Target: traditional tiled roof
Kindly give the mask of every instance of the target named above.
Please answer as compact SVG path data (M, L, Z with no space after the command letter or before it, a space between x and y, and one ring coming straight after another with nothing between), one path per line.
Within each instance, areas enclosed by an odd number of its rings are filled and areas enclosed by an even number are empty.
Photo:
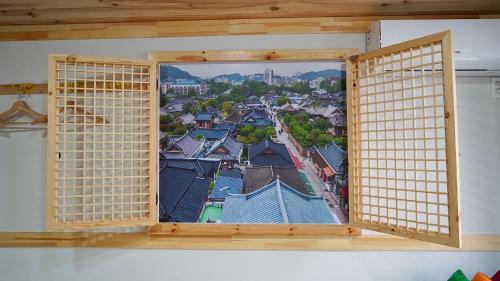
M200 148L202 144L202 141L197 140L186 132L183 136L173 136L169 139L169 143L165 153L164 154L167 159L178 158L189 158L193 156Z
M236 130L236 124L232 123L228 123L227 121L223 121L221 122L215 126L216 129L223 130L227 130L231 133L234 133Z
M244 113L241 118L240 124L243 125L264 126L268 126L272 124L272 122L267 118L267 114L265 110L260 110L252 109L254 110L249 110Z
M187 169L196 170L196 177L209 177L213 179L215 178L215 174L219 168L220 164L220 160L204 159L167 159L164 166L168 166L170 167Z
M289 186L302 193L306 194L308 193L306 185L298 171L295 167L286 167L264 166L258 166L254 167L247 167L244 174L243 179L243 193L247 194L253 192L266 185L278 178Z
M326 147L320 147L316 148L323 158L333 170L337 173L344 171L347 157L346 152L339 147L333 142L331 144Z
M195 120L198 121L208 121L212 120L215 116L214 117L214 113L208 112L197 112L196 117L195 115Z
M323 168L327 167L328 165L321 155L319 153L317 150L313 150L310 154L312 160L318 167L322 169Z
M222 218L222 223L276 223L274 224L287 223L304 224L339 223L337 218L330 212L322 197L305 195L295 190L278 179L250 194L232 195L227 196L225 200Z
M243 187L243 181L238 178L222 176L219 176L216 180L213 188L210 194L209 198L215 200L220 200L225 198L229 194L241 194Z
M179 121L183 124L189 124L194 123L195 119L195 117L190 113L186 113L188 114L183 114L178 117Z
M181 103L173 103L166 105L163 110L165 111L163 112L170 113L181 112L183 107L183 104Z
M181 159L167 160L161 159L159 198L159 209L160 221L179 222L196 222L203 207L205 200L208 195L208 189L215 173L219 165L219 161L214 161L191 159Z
M285 145L277 143L267 140L266 140L259 143L251 145L249 148L249 160L251 165L266 166L270 165L275 166L295 166L293 161Z
M229 131L224 129L204 128L195 128L190 131L190 135L196 138L196 136L201 135L206 139L209 140L218 140L222 139L227 133Z
M306 112L312 115L322 116L328 118L332 116L332 114L336 111L338 111L343 112L338 107L331 105L326 106L313 108L308 109Z
M205 156L205 158L212 158L219 159L223 160L240 161L242 150L243 152L243 144L237 141L228 133L220 140L215 142L208 151Z
M242 172L240 169L236 168L228 168L226 167L221 169L221 176L232 177L241 179L242 177Z
M233 113L232 113L223 120L226 122L235 123L239 123L242 117L242 113L241 115L239 111L233 111Z

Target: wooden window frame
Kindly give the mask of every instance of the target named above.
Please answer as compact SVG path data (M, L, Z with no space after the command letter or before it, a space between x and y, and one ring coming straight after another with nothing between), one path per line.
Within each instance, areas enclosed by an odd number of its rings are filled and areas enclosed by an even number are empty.
M63 96L59 97L59 89L56 80L59 79L64 83L73 81L74 85L74 99L76 99L76 89L84 90L84 96L89 91L100 89L103 91L108 91L106 83L113 83L112 93L114 94L120 90L127 91L132 90L125 88L127 83L133 87L132 77L139 75L142 80L143 68L149 69L147 73L148 81L144 83L139 84L141 93L149 92L151 94L156 93L156 74L155 67L150 60L109 58L99 57L49 54L48 79L48 108L47 175L47 208L46 213L48 231L55 231L73 229L84 229L100 227L134 227L154 224L157 220L157 207L156 203L158 168L158 148L157 141L158 130L149 130L148 135L149 144L147 144L149 155L148 165L142 166L142 168L149 171L148 175L144 176L149 196L147 200L139 205L148 207L140 212L147 212L147 216L138 218L132 218L132 206L135 202L130 201L130 218L114 219L115 212L113 207L111 218L103 221L95 221L95 219L85 219L66 222L61 222L56 219L57 215L57 205L56 200L58 200L56 189L59 158L56 151L57 143L57 123L60 117L65 115L67 106L58 104L58 98L65 100L69 97L67 88L70 86L64 86ZM113 66L113 79L100 81L102 88L98 88L97 84L96 73L104 75L107 70L101 72L91 71L87 71L87 64L97 66L102 64L106 69L106 64ZM125 79L125 72L122 73L122 80L115 81L115 65L121 65L133 68L140 68L140 74L130 72L131 82ZM57 77L57 64L62 62L75 65L73 72L75 77ZM157 99L149 98L150 108L148 124L149 128L156 128L156 119L158 115L157 110L158 110ZM83 81L83 88L77 86L76 72L94 75L88 80L95 82L94 87L90 86L87 87L87 77L78 79ZM100 215L104 218L106 212L104 206L109 204L104 204L104 191L102 191L103 203ZM85 65L85 69L83 72L76 69L76 64ZM105 151L107 153L116 153L114 147ZM103 123L106 122L104 112L101 118ZM121 212L126 213L123 201ZM85 108L75 107L75 110L86 110ZM64 130L61 135L66 134L66 125L64 125ZM85 207L86 203L84 198L81 204ZM84 129L87 123L86 118L83 123ZM68 208L63 203L62 210ZM142 89L143 86L148 86L147 90ZM84 112L77 115L85 114L89 114L89 112ZM89 214L82 214L82 219ZM103 156L102 161L109 160ZM112 205L114 205L114 199L115 195L113 192L113 201ZM93 123L89 123L88 127L92 127ZM113 127L113 145L114 143L114 129ZM121 85L118 90L115 85ZM85 137L85 128L82 136ZM100 108L106 108L102 104ZM84 172L85 169L78 168ZM113 183L113 191L114 193L114 181ZM123 154L124 149L120 150ZM104 155L105 150L101 151ZM87 153L82 149L83 153ZM130 190L130 194L134 193ZM129 195L131 199L133 195ZM61 113L63 109L64 114Z
M240 50L236 51L232 50L228 51L223 50L205 51L175 51L153 52L148 54L148 59L154 61L158 72L160 64L205 63L269 62L280 61L290 62L325 61L346 61L351 56L361 52L357 49L351 48L344 48L340 49L291 49L269 50ZM199 236L225 237L230 235L261 236L355 236L361 235L361 229L348 224L211 224L189 223L159 223L148 229L149 233L159 234Z
M352 68L357 59L373 57L406 48L422 48L420 44L439 41L442 47L447 52L442 52L443 76L445 97L444 104L444 109L446 113L446 158L448 170L448 196L452 197L448 202L449 211L448 216L450 227L450 239L434 239L409 231L405 231L389 225L379 226L352 219L352 209L349 214L350 220L348 224L218 224L182 223L159 223L157 219L158 207L156 207L154 217L140 225L148 227L145 234L154 237L161 237L165 236L219 239L236 236L247 239L256 239L294 237L295 239L330 238L337 236L360 236L363 228L451 246L460 247L460 227L458 193L458 147L456 143L456 125L455 108L456 104L451 33L449 31L431 35L369 52L363 53L356 49L295 49L273 50L221 51L173 51L148 53L152 73L156 69L156 76L160 68L160 63L183 64L187 63L248 62L261 62L280 61L284 62L313 61L337 61L341 60L346 62L347 82L347 99L348 137L352 140L352 121L353 113L351 99L358 95L355 91L356 86L352 84ZM159 98L157 93L156 100L152 100L154 117L151 135L156 136L159 126L158 110ZM153 161L157 171L152 171L151 175L156 175L156 182L151 182L153 186L158 186L158 161ZM155 137L150 151L157 157L158 153L158 148ZM352 169L349 169L350 192L354 190ZM352 144L349 140L349 161L353 163ZM158 81L154 81L151 89L156 88L159 92ZM349 196L350 209L353 208L353 196ZM127 226L112 223L98 226Z

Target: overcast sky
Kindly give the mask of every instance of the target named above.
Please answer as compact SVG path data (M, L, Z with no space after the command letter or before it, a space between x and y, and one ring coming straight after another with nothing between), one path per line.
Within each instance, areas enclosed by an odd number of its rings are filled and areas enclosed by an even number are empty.
M290 76L300 72L304 73L310 71L317 71L327 69L341 69L344 62L329 61L327 62L267 62L245 63L204 63L182 64L170 64L190 73L192 75L204 78L209 78L225 74L229 74L236 73L245 74L264 73L266 68L272 69L275 75L283 75Z

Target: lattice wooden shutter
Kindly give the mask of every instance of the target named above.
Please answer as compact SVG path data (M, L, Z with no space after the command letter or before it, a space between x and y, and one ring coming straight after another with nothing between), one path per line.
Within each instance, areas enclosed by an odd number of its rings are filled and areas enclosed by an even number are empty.
M125 60L105 58L94 58L59 55L49 55L48 168L48 229L60 229L77 227L130 226L148 225L156 223L157 148L156 115L157 108L156 73L153 62L145 60Z
M455 104L455 87L452 42L450 32L444 32L369 52L353 57L348 63L348 102L350 201L350 223L363 228L459 247L460 243L459 220L458 175Z

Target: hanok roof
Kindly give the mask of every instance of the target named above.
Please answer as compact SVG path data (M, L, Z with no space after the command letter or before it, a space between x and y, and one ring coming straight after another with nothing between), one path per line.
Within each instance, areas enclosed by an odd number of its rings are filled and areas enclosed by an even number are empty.
M241 179L242 175L242 171L240 169L236 168L228 168L226 167L221 169L221 176L232 177Z
M217 129L211 128L195 128L190 131L190 135L196 138L196 136L200 135L204 137L205 139L210 140L218 140L222 139L227 133L229 131L225 129L221 129L215 128Z
M322 147L316 148L323 158L334 171L336 174L345 170L346 158L347 160L346 152L339 147L333 142L331 144L326 147Z
M222 218L222 223L274 223L278 224L283 223L310 224L329 223L334 224L339 223L337 218L330 212L322 197L305 195L297 191L278 179L277 180L249 194L233 195L227 196L225 200Z
M319 153L317 150L315 150L310 153L312 161L318 166L318 167L322 169L328 166L328 165L321 155Z
M223 121L215 126L216 129L224 130L228 130L230 133L234 133L236 130L236 124L225 122L227 121Z
M214 117L214 113L208 112L197 112L196 117L195 115L195 120L198 121L208 121L212 120L215 116Z
M289 186L302 193L306 194L308 193L306 185L298 171L295 167L286 167L264 166L259 166L255 167L247 167L244 174L243 179L243 193L247 194L255 191L270 183L278 178Z
M184 159L166 160L162 159L160 174L159 203L159 209L160 221L181 222L196 222L203 207L205 200L208 195L208 189L215 173L220 163L219 161L215 161L192 159Z
M242 116L238 111L234 111L233 113L228 116L223 120L226 122L235 123L239 123L242 117Z
M178 158L189 158L193 156L200 148L202 144L202 142L196 139L187 133L183 134L185 135L179 136L173 136L169 139L169 143L165 153L164 154L167 159Z
M238 178L222 176L219 176L216 180L213 188L210 194L209 198L216 200L218 199L222 199L226 198L229 194L241 194L243 187L243 181Z
M189 124L194 123L195 119L195 117L190 113L186 113L188 114L183 114L178 117L181 123L184 124Z
M269 165L276 166L295 166L293 161L285 145L277 143L267 140L266 140L259 143L251 145L249 148L249 160L251 165L265 166Z
M264 126L268 126L272 124L270 120L267 118L267 114L265 110L257 110L253 109L255 110L250 110L244 113L241 118L240 124L243 125Z
M164 107L164 112L169 113L181 112L183 107L183 103L179 103L175 102L170 104L169 104Z
M209 177L213 179L215 178L215 174L218 170L220 165L220 161L211 159L166 159L165 162L164 167L168 166L171 167L187 169L191 169L196 171L196 177Z
M226 160L239 161L241 157L241 154L243 150L243 144L235 140L228 132L221 140L215 142L205 155L205 158L213 158L217 159Z
M322 116L327 118L331 117L334 112L337 111L344 113L338 107L331 105L326 106L308 109L306 112L312 115Z

